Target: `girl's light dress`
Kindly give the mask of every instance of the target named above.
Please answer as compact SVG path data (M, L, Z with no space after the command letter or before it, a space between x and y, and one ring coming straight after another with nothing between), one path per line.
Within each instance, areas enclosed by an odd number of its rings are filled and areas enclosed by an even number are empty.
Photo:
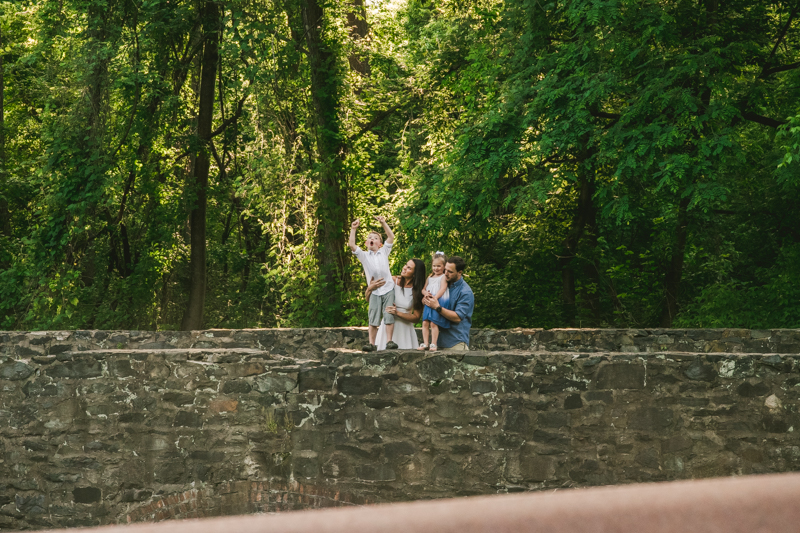
M450 328L450 322L440 315L441 314L428 306L424 306L422 320L432 322L443 328ZM441 288L441 283L446 283L443 274L437 277L429 277L426 288L429 293L435 296ZM440 305L446 306L449 301L449 288L439 300Z
M398 349L416 349L419 345L417 335L414 324L396 315L395 320L392 340L398 345ZM412 313L411 309L413 305L413 298L412 287L402 288L395 284L395 305L398 311L404 313ZM382 320L376 338L377 350L385 350L387 342L386 331L385 325Z

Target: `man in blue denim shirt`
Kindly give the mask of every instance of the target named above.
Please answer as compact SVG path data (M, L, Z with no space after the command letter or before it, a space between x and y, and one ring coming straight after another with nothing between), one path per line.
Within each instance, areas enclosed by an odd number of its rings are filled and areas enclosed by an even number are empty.
M450 328L440 328L439 341L439 346L444 349L465 351L469 349L469 341L471 325L471 320L474 308L474 295L472 290L463 278L463 271L466 265L462 257L454 256L447 260L444 271L445 278L448 283L449 295L449 300L443 307L434 296L429 296L423 299L424 304L439 312L451 324Z

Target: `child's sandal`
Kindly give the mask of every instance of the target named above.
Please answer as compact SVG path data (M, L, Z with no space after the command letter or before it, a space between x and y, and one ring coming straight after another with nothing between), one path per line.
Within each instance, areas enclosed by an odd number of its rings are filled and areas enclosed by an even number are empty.
M438 346L437 345L432 343L429 347L429 350L433 352L438 350Z
M424 351L428 349L428 345L426 344L420 344L417 350L422 351Z

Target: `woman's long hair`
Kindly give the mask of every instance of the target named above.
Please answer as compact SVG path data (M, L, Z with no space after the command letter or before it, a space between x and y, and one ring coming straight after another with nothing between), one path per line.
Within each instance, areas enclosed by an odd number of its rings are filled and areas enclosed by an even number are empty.
M422 292L425 286L426 280L426 270L424 262L422 260L414 258L412 260L415 266L411 282L413 302L413 310L422 309L423 305L422 302L423 296ZM400 279L402 288L406 287L406 281L401 275Z

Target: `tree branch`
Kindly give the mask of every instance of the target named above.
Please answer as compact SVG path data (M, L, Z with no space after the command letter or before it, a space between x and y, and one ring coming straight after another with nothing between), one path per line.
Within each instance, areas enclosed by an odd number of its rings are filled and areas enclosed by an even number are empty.
M378 125L385 119L401 108L409 105L417 99L417 97L412 97L411 99L405 102L401 102L389 108L389 109L377 112L367 123L363 124L359 130L348 139L350 143L354 142L366 133L374 128Z
M140 53L138 34L134 24L135 56L135 64L134 73L136 74L135 89L135 99L131 110L129 119L125 130L116 149L112 152L111 159L113 159L122 147L127 138L133 123L140 99L141 88L139 82L138 73L139 75Z
M124 133L120 139L119 143L115 150L111 153L111 159L113 159L119 151L123 145L127 138L133 123L138 106L139 101L140 89L139 84L137 78L136 87L136 97L133 104L128 122Z
M234 122L240 117L243 110L243 106L246 99L249 95L245 94L238 102L236 111L232 116L225 120L223 122L218 128L211 132L211 138L212 138L224 132L227 127Z
M225 167L219 156L214 144L213 140L209 141L209 145L211 149L211 152L217 164L221 174L224 175L225 173Z
M747 111L743 111L741 115L743 119L750 121L774 128L778 128L782 125L786 124L786 121L777 120L772 118L763 116L752 112Z
M800 62L796 62L791 64L779 66L763 71L762 72L761 77L764 78L776 73L792 70L800 68Z
M800 3L797 3L790 13L788 20L781 30L770 54L765 62L759 77L763 78L769 75L769 70L767 69L774 57L780 44L784 38L795 16L800 8Z
M193 59L202 48L206 38L201 30L201 24L198 19L192 31L192 36L186 46L181 58L179 60L179 66L175 70L173 74L174 89L173 90L176 95L179 93L188 75L190 65Z
M590 111L591 116L598 118L613 120L618 120L621 116L620 114L612 113L608 113L600 111Z
M118 212L113 224L116 225L120 223L123 217L126 207L127 199L132 187L135 180L136 174L133 170L129 172L128 180L127 180Z
M242 112L244 102L248 96L247 94L238 101L236 112L226 120L216 129L211 132L210 139L224 132L228 126L237 120L240 116ZM173 164L185 157L194 153L194 150L190 148L179 155L173 160ZM213 145L211 150L215 152Z
M295 50L299 51L308 56L308 51L299 43L295 40L287 37L282 34L273 28L275 27L271 24L266 26L262 29L264 29L278 39L294 46ZM243 10L242 13L247 16L259 20L259 18L253 13Z

